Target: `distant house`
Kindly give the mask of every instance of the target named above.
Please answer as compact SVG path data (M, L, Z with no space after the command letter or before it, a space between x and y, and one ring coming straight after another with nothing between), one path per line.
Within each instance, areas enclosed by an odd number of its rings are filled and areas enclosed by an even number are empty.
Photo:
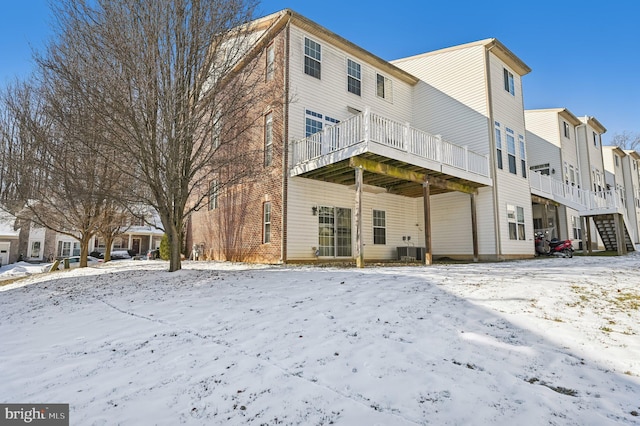
M12 215L0 209L0 266L3 265L16 262L19 257L19 230L14 229L16 218Z
M32 262L45 262L72 256L80 256L80 242L76 238L41 227L31 222L25 221L23 225L23 230L20 234L20 247L25 248L23 255L24 260ZM116 237L112 245L112 250L125 250L130 252L134 255L146 254L148 250L154 250L158 248L164 232L160 229L161 225L158 215L150 212L145 218L131 216L122 226L122 234ZM89 252L104 252L106 247L103 240L96 236L91 241L89 245ZM16 248L18 242L16 237Z

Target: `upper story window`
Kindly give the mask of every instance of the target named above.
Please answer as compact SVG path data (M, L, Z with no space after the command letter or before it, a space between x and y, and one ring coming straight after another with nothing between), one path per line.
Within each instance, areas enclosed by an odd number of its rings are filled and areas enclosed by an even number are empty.
M359 96L361 95L361 65L358 63L349 59L347 61L347 86L349 92L355 94Z
M593 132L593 143L596 148L598 145L598 140L597 133L595 132Z
M209 182L208 195L208 209L211 210L216 209L218 206L218 190L217 186L218 186L217 180L213 180Z
M615 167L619 167L619 157L616 155L614 155L615 163Z
M514 77L512 73L510 72L505 68L503 69L504 75L504 89L512 95L515 95L515 88Z
M304 73L316 78L321 79L321 45L318 43L310 39L305 37L304 62Z
M270 111L269 113L265 115L264 121L265 125L264 136L264 166L266 167L271 165L273 160L273 115Z
M527 171L526 162L526 152L524 136L523 135L519 135L518 134L521 165L521 169L522 177L526 178L527 174L526 169Z
M501 123L495 122L495 136L496 150L497 166L499 169L503 169L503 165L502 142L500 124Z
M267 47L266 52L266 80L269 81L273 80L275 71L275 53L274 44L272 44Z
M563 121L563 129L564 137L570 139L570 127L568 123Z
M506 130L507 147L508 153L508 158L509 172L517 175L516 156L515 139L513 130L507 127Z
M388 78L380 74L376 74L376 92L377 96L389 101L392 101L392 81Z

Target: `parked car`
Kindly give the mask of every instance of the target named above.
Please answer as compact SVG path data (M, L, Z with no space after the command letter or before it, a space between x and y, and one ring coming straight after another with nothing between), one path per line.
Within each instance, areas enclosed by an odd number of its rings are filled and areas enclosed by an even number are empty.
M74 256L61 260L60 265L58 269L64 269L65 261L68 259L69 263L69 268L76 268L80 266L80 256ZM101 259L99 259L92 256L87 256L87 266L96 266L102 263L104 261Z
M148 250L147 254L146 255L147 259L150 260L160 259L160 249L159 248L152 250Z
M131 255L128 250L116 250L111 252L111 260L131 259Z

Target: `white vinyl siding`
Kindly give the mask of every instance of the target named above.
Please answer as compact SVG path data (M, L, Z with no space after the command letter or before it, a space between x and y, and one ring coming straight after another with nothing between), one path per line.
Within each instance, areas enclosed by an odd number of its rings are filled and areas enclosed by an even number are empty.
M412 86L385 73L369 63L359 58L354 58L349 54L324 41L315 34L311 34L293 25L291 29L291 48L289 81L291 93L295 93L296 102L289 107L289 137L294 140L306 137L305 109L314 111L341 121L350 117L353 110L364 111L367 106L374 113L401 122L410 122L412 111ZM306 37L321 43L322 79L309 78L304 72L304 41ZM349 59L358 62L361 67L361 96L356 96L348 91L346 66ZM393 104L379 97L375 93L376 73L383 73L393 81Z
M402 240L403 235L410 235L412 245L424 248L424 234L421 198L408 198L390 194L375 194L362 192L362 216L364 251L365 259L385 260L384 259L397 259L396 247L407 245ZM287 242L287 256L290 260L315 259L314 248L319 251L319 216L321 206L349 208L353 217L355 210L355 190L346 186L297 177L291 179L288 187ZM385 234L386 244L374 244L374 230L373 209L385 212ZM355 223L352 218L352 255L355 255Z
M431 55L425 55L393 61L392 63L421 79L415 90L415 101L413 121L415 127L434 134L441 134L444 139L463 146L468 146L470 150L483 154L490 154L489 132L493 132L487 119L489 115L486 92L485 52L484 46L474 46L469 48ZM393 103L397 103L397 92Z
M505 170L498 170L496 174L496 184L498 188L496 195L499 211L495 214L499 224L499 234L502 254L506 256L513 255L532 255L534 250L533 241L518 239L514 240L510 239L510 228L505 209L507 205L521 207L525 226L533 223L531 196L529 181L522 176L520 156L516 147L512 149L507 146L514 158L510 161L515 161L515 170L505 163ZM490 69L493 106L493 118L503 126L507 136L506 127L512 131L514 146L521 135L525 135L524 108L521 85L521 77L503 61L493 54L489 54L489 69ZM507 92L504 88L504 68L513 74L514 94ZM530 157L528 163L533 164Z

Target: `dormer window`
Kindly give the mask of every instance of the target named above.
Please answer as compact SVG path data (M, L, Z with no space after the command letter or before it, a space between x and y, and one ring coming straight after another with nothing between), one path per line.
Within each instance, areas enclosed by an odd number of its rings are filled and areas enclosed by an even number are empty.
M515 88L514 77L512 73L510 72L505 68L504 70L503 68L504 76L504 89L512 95L515 95Z

